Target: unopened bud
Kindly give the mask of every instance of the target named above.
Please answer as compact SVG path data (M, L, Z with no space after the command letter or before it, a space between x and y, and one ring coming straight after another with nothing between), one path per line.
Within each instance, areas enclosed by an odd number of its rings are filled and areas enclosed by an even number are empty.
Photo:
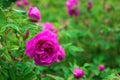
M24 39L27 39L29 35L29 30L26 30L26 35L25 33Z

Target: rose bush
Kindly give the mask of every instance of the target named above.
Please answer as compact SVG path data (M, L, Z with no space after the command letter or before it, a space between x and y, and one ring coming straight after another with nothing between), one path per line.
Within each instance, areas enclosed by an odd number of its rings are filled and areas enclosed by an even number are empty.
M119 80L120 76L120 46L119 48L120 42L120 33L119 24L120 18L119 20L120 8L116 5L120 5L119 0L78 0L80 4L79 7L76 5L72 7L69 6L69 9L79 10L81 15L79 17L72 14L72 16L66 14L70 14L65 11L68 10L68 8L66 5L65 7L66 1L77 1L75 0L19 0L18 6L16 6L16 0L0 0L0 80L75 80L79 78L82 80ZM31 17L26 14L31 6L36 6L37 10L32 8L31 12ZM22 1L29 1L29 5L25 6ZM58 29L58 34L54 33L54 29ZM50 34L45 33L43 36L43 32L46 32L47 29ZM40 20L35 17L40 16ZM38 20L35 22L30 22L35 20L33 19ZM61 62L60 61L65 58L65 60ZM84 71L84 76L80 78L83 74ZM71 2L70 5L75 3ZM38 15L39 11L41 15ZM44 23L44 26L40 25ZM43 27L47 27L44 30ZM78 69L74 71L77 67ZM30 21L28 17L31 19ZM42 20L41 18L42 14Z

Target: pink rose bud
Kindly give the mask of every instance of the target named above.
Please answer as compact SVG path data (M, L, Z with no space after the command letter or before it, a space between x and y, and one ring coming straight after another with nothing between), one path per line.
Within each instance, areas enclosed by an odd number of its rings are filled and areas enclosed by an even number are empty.
M66 5L68 14L70 15L68 16L77 16L75 17L79 16L80 13L79 8L79 1L77 0L67 0Z
M59 30L55 29L54 25L51 23L47 22L41 25L43 28L43 30L49 30L55 33L59 32L57 31Z
M25 54L29 57L34 59L36 65L43 66L50 66L52 63L61 61L62 60L65 58L65 54L63 48L62 49L57 40L57 36L54 32L53 34L50 30L45 30L43 31L42 32L38 34L33 38L27 42L26 47Z
M26 35L25 33L24 39L27 39L29 35L29 30L26 30Z
M16 6L18 7L22 7L22 2L19 0L17 1L16 2Z
M75 68L74 71L74 77L77 79L82 78L84 75L84 71L78 68Z
M92 2L88 2L88 10L91 10L93 6L93 3Z
M30 9L28 11L28 15L30 19L36 22L40 21L41 20L41 16L40 12L37 7L30 7Z
M104 71L105 70L105 66L103 65L99 65L98 69L100 70L98 71Z
M28 4L30 3L26 0L22 0L23 4L26 6L30 5Z

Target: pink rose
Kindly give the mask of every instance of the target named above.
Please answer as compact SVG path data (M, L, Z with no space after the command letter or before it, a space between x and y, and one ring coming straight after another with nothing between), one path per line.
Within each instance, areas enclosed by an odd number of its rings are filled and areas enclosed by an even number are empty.
M79 1L77 0L67 0L66 5L68 14L71 16L79 16L80 13L79 8Z
M16 1L16 6L18 7L22 7L22 2L19 0Z
M78 68L75 68L74 71L74 77L77 79L82 78L84 75L84 71Z
M37 22L40 21L41 17L40 12L37 7L30 7L30 9L28 11L28 15L31 20L32 18L32 20Z
M29 4L28 0L22 0L23 4L26 6L30 5Z
M45 30L43 31L42 32L38 34L33 38L27 42L26 47L25 54L31 58L34 58L35 64L41 66L49 66L54 62L58 62L64 59L65 58L65 54L63 48L62 49L57 40L57 38L56 34L55 34L48 30Z
M30 5L28 4L30 3L26 0L17 0L16 3L17 8L18 7L22 7Z
M88 10L91 10L93 6L93 3L92 2L88 2Z
M43 30L49 30L55 33L59 32L57 31L59 30L55 29L54 25L51 23L47 22L41 25L43 28Z
M105 70L105 66L103 65L99 65L98 67L99 71L104 71Z

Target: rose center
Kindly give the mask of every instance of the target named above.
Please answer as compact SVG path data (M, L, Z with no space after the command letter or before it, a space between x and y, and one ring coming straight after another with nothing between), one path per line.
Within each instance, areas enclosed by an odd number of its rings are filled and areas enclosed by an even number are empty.
M44 51L46 53L52 53L52 48L45 48Z

